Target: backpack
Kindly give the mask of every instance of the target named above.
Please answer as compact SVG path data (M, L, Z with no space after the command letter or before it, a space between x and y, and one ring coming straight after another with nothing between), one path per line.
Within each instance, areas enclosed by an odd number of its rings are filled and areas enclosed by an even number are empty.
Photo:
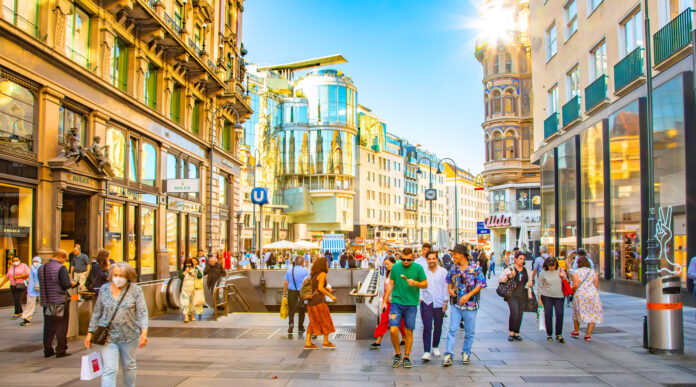
M93 287L94 283L94 277L93 272L94 274L94 269L92 266L91 269L85 281L85 286L89 292L93 292L94 291Z
M303 280L300 290L300 298L303 300L309 300L313 298L314 293L312 289L312 283L311 278L312 277L308 276Z

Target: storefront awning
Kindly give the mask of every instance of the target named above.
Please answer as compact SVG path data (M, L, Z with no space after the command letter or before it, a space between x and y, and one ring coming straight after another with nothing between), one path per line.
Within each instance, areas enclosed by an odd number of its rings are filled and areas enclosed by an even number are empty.
M333 253L336 253L341 252L346 249L344 248L346 247L345 243L345 239L323 239L322 242L322 251L329 251Z

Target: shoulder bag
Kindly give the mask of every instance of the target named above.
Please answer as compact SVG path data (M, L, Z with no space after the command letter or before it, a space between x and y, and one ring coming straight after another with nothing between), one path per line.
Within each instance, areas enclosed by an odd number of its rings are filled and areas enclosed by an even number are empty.
M22 291L26 289L26 285L24 281L24 280L17 281L16 277L15 279L16 271L16 266L13 266L13 278L15 281L15 286L14 284L15 290L17 290Z
M57 304L52 304L47 302L46 306L44 309L44 316L49 318L60 319L64 317L65 313L65 303ZM42 265L43 271L43 286L47 293L48 289L46 286L46 264Z
M511 296L518 283L517 284L516 276L513 277L504 282L499 283L498 288L495 290L498 295L506 300Z
M574 294L574 292L570 284L566 278L561 278L561 282L562 290L564 297L567 297ZM559 275L560 277L560 273L559 271Z
M92 332L92 337L91 342L100 345L104 345L109 335L110 326L118 310L130 287L130 283L122 294L121 294L115 309L106 327L100 326L96 328L95 332Z

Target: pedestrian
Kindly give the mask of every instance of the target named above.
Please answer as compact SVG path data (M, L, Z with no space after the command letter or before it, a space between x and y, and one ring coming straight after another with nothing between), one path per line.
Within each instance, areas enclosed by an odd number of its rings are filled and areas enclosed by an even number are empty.
M413 251L409 248L403 248L401 256L401 260L392 266L389 283L386 287L385 294L382 304L382 310L387 309L387 301L391 295L392 302L389 311L389 321L391 341L395 350L392 367L397 368L403 363L404 368L411 368L410 354L413 342L413 334L419 301L420 290L428 287L427 279L423 266L413 263ZM404 356L402 361L399 334L399 327L403 318L405 329L404 339L405 343Z
M96 293L98 295L102 285L108 282L107 278L108 272L110 251L104 249L100 249L96 259L91 264L90 272L87 283L88 285L88 291Z
M181 309L184 316L184 322L195 321L195 314L202 314L202 305L197 306L193 303L196 300L195 293L202 290L202 273L198 267L198 262L197 258L187 258L184 262L184 266L179 274L180 282L180 299Z
M448 273L446 279L451 306L450 315L450 325L448 331L445 356L443 362L444 367L452 365L454 354L454 348L457 332L460 328L460 323L464 323L465 335L462 350L462 364L469 363L476 327L476 318L480 303L480 291L487 286L483 272L477 262L470 257L468 249L463 244L457 244L452 250L453 264Z
M447 252L446 251L442 257L442 263L444 268L448 271L453 263L451 255Z
M298 315L298 333L304 332L305 309L304 302L300 296L300 290L303 282L309 275L308 270L304 267L305 261L304 257L299 256L296 257L291 269L286 272L284 279L283 296L287 297L289 310L288 314L289 324L288 333L293 333L294 327L294 318L296 312Z
M377 339L370 345L370 349L378 349L381 347L381 343L383 336L389 329L389 310L391 306L391 299L387 299L387 308L382 309L379 318L378 324L375 330L374 337ZM384 299L385 290L390 279L389 278L391 269L396 262L395 258L393 256L389 256L384 260L385 274L385 278L383 284L378 291L380 299ZM402 337L405 336L405 329L403 319L401 320L400 331Z
M596 323L601 323L603 320L603 313L601 301L598 292L599 279L595 272L591 268L590 263L586 256L581 253L585 251L580 248L576 261L578 269L573 273L573 288L574 292L573 307L573 313L574 331L570 333L573 338L579 338L580 323L587 323L587 331L584 340L591 341L591 335Z
M11 259L12 267L7 270L7 273L4 279L0 284L0 288L9 281L10 283L10 288L14 304L14 313L11 319L18 319L23 313L21 298L27 287L26 281L30 275L30 270L28 266L20 261L20 257L14 256Z
M78 291L87 291L85 285L89 269L90 263L89 257L85 254L81 252L81 246L75 243L73 251L70 253L69 257L70 275L73 280L78 283Z
M44 330L43 335L44 357L56 356L58 358L71 355L67 352L67 334L69 315L69 298L67 290L78 285L71 280L67 270L64 265L68 258L66 250L58 249L50 260L39 268L38 273L40 288L40 301L44 311ZM57 341L57 347L53 348L54 337Z
M319 258L313 264L310 271L313 295L307 304L307 312L309 319L306 335L305 349L319 349L311 341L312 336L316 336L323 335L323 339L322 348L332 349L337 346L329 341L329 335L335 331L328 306L326 303L326 297L329 297L335 303L336 298L332 293L332 289L326 286L326 277L328 273L328 261L324 258Z
M505 269L499 278L499 282L504 282L515 279L516 285L512 292L511 296L506 300L509 308L509 334L508 341L523 341L519 335L523 314L528 300L532 298L532 283L527 268L524 266L526 257L523 253L519 253L515 256L513 265Z
M504 269L508 268L510 265L510 251L504 250L503 249L502 258L502 264Z
M348 253L347 256L347 268L354 269L354 268L358 268L358 263L356 259L355 258L354 254L350 253Z
M277 267L278 262L276 256L271 252L268 253L265 263L267 269L276 269Z
M547 341L553 341L553 316L555 312L555 328L556 340L560 343L565 343L565 339L562 336L562 332L564 316L564 297L562 287L562 280L567 280L567 276L564 270L560 269L556 258L552 257L548 257L542 266L543 270L539 274L539 281L538 288L545 315L545 323L547 334Z
M537 281L538 277L544 269L542 269L547 259L551 257L549 253L548 245L542 245L540 248L540 255L533 261L532 268L532 276L531 281L533 286Z
M340 268L348 268L348 256L345 250L343 250L343 251L339 257L339 264Z
M427 260L426 255L427 257L428 252L432 249L432 245L426 242L422 244L421 253L421 255L415 259L415 263L416 263L422 266L424 270L428 267Z
M437 251L429 251L427 257L427 267L425 271L427 282L427 287L421 291L420 309L423 326L423 335L424 353L422 357L423 361L431 361L431 353L438 358L441 354L439 348L442 331L443 316L447 309L447 305L449 298L448 286L446 280L447 272L439 263Z
M106 327L108 331L108 338L105 344L100 346L103 363L103 371L101 381L102 387L116 386L116 382L119 365L122 371L122 385L128 387L135 387L137 368L135 355L137 349L144 347L147 343L148 319L148 311L142 288L135 283L137 276L133 267L126 262L117 262L110 266L107 278L109 282L102 286L96 301L84 343L86 348L91 348L93 335L98 327Z
M206 284L208 288L212 293L217 285L221 278L224 278L226 273L224 268L218 257L212 256L209 261L204 270L204 275L207 275L207 280Z
M479 253L477 258L479 265L481 268L485 277L488 271L489 264L489 260L485 252L481 251Z
M490 279L491 275L495 275L495 268L496 264L495 257L495 253L493 252L491 252L491 256L489 262L490 262L489 265L488 277L486 278Z
M252 252L248 254L248 258L250 263L251 269L257 269L257 265L258 257L254 252Z
M27 286L27 303L21 316L22 320L21 326L26 326L31 325L31 320L35 310L36 300L40 295L40 287L38 279L38 269L41 263L41 257L35 256L32 260L32 265L30 269L30 273Z

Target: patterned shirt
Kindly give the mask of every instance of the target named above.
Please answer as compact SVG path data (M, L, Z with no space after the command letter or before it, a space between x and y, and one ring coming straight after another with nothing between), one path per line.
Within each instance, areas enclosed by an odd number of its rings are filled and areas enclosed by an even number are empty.
M138 339L142 330L148 329L148 312L147 307L141 287L134 284L129 284L130 288L121 303L110 327L108 341L116 344L129 342ZM100 290L88 329L89 332L95 332L98 326L107 326L116 308L118 300L113 297L111 290L110 282L103 285ZM121 291L120 298L126 290L125 286Z
M461 265L457 264L452 265L447 275L446 280L447 284L452 284L457 295L457 301L452 303L462 310L478 310L480 297L480 292L474 295L463 305L458 304L459 299L473 290L477 287L485 288L487 286L485 277L481 268L476 261L471 260L466 268L462 269Z

